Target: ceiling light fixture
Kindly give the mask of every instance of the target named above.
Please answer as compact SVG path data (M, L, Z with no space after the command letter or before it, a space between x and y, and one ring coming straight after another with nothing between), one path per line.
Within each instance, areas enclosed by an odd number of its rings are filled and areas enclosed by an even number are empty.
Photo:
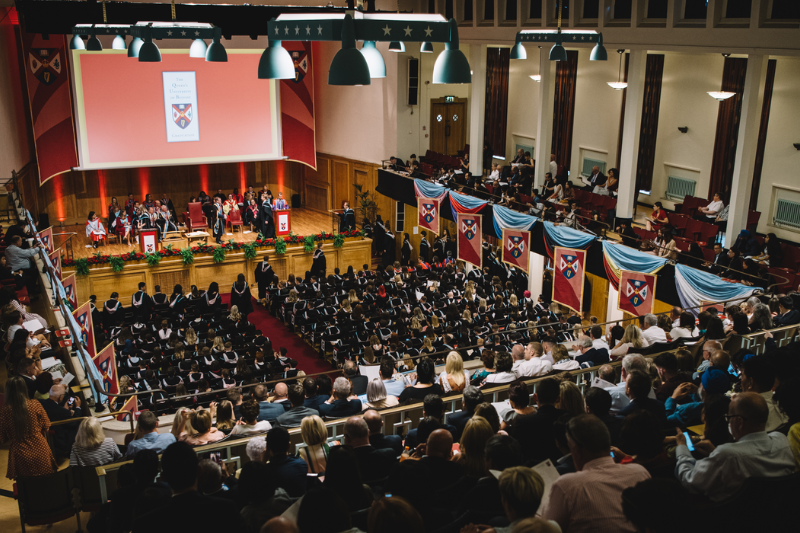
M401 52L405 52L405 47L403 42L401 41L394 41L390 43L389 47L389 51L400 53Z
M205 58L206 62L227 62L227 53L221 42L221 31L219 34L214 36L212 42L207 49Z
M621 90L627 88L627 82L621 81L621 72L622 56L626 49L618 49L617 51L619 55L619 61L618 78L617 82L606 82L609 86L616 90Z
M560 0L557 2L558 10L558 24L557 29L558 31L555 44L551 49L549 55L549 59L552 61L567 61L567 55L562 43L562 32L561 28L562 18L563 4Z
M288 51L281 46L281 41L269 40L268 46L264 51L259 62L258 71L258 79L296 79L296 73L294 63Z
M458 84L471 83L472 72L469 64L464 54L459 48L458 25L452 17L448 22L450 30L450 41L445 43L445 50L438 56L434 66L432 80L433 84Z
M205 58L208 47L204 40L197 38L199 39L194 39L190 47L189 56L193 58Z
M350 14L345 14L342 23L341 37L342 47L333 58L329 70L328 85L340 85L359 86L371 84L369 66L363 54L355 47L355 33L353 20Z
M83 40L79 34L75 34L70 41L69 49L74 50L85 50L86 48Z
M423 53L433 53L433 45L430 41L426 41L421 44L420 48L420 52Z
M386 69L385 62L380 52L377 50L375 41L364 41L363 45L360 51L367 62L369 68L370 76L373 79L386 77Z
M144 42L140 37L134 37L134 38L128 48L127 56L130 58L138 58L140 49Z
M718 101L723 101L734 96L736 94L735 92L721 91L712 91L707 93Z
M509 57L511 59L527 59L527 55L526 50L524 46L521 42L516 42L514 46L511 49Z
M125 38L123 34L117 34L114 39L112 43L112 49L117 50L126 50L127 46Z

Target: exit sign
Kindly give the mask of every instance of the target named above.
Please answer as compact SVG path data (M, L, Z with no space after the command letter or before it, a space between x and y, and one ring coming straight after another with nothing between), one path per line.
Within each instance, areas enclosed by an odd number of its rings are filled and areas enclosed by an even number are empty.
M455 102L456 97L454 96L444 96L445 102L450 103Z

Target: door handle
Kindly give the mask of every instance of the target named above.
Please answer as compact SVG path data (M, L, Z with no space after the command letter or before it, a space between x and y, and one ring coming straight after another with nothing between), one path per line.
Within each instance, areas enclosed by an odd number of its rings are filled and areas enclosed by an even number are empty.
M450 136L450 126L448 123L445 127L445 136L448 137Z

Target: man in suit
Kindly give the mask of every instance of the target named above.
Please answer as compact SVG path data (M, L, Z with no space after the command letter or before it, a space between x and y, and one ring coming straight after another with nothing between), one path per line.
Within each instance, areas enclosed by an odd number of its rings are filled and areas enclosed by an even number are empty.
M728 257L727 250L724 249L720 243L714 243L714 258L712 262L704 262L703 267L707 268L712 274L718 274L723 271L726 270L730 263L730 258Z
M266 420L272 424L276 423L278 417L286 412L283 406L284 405L272 403L267 401L268 395L268 389L266 385L262 384L257 384L253 391L255 399L259 402L260 411L257 420L260 421Z
M462 410L458 412L449 414L446 421L449 424L455 427L456 433L453 439L458 442L467 422L473 417L475 408L484 401L483 393L476 387L469 385L464 390L462 397Z
M348 360L344 362L343 370L343 374L351 383L352 394L358 396L366 394L369 378L366 376L360 375L358 366L356 362L352 360Z
M320 405L330 398L330 394L320 394L319 392L318 379L327 379L330 385L330 379L327 375L323 375L316 379L308 377L303 380L303 384L305 396L304 405L306 407L314 409L318 411Z
M789 296L784 296L779 301L780 314L773 318L773 326L777 328L778 327L792 325L800 323L800 311L794 308L794 300Z
M556 446L553 428L554 421L567 412L554 407L560 396L560 386L557 380L550 378L540 381L533 397L538 407L537 413L517 417L511 431L511 436L521 443L523 452L528 463L534 465L549 458L554 462L563 455Z
M197 489L197 480L199 459L192 447L184 442L177 442L170 445L163 453L161 463L162 477L168 484L172 492L172 498L163 506L144 514L139 515L134 522L132 529L134 533L170 533L184 529L193 531L213 533L226 530L243 531L245 526L235 504L231 501L201 495Z
M423 402L423 419L429 417L436 419L440 422L439 428L448 430L453 436L454 443L459 435L459 431L453 425L441 423L444 418L444 402L440 396L433 394L429 394L424 397ZM404 444L413 450L420 444L418 437L418 429L414 428L409 430L406 436ZM449 415L448 420L453 417L456 413Z
M333 396L324 403L319 406L319 411L321 416L331 418L339 418L356 415L362 411L362 405L360 400L356 399L349 399L351 392L351 388L349 380L344 377L340 377L335 380L333 387Z
M289 454L290 444L290 437L287 429L279 426L269 430L266 439L267 449L266 453L270 463L276 467L277 486L283 488L293 499L304 495L307 489L307 479L308 467L304 460Z
M578 341L578 345L581 355L578 355L575 359L576 362L581 363L587 362L594 366L605 364L610 361L608 349L604 348L597 348L593 346L593 342L591 338L583 335Z
M346 421L343 432L344 436L344 444L352 449L358 462L364 483L370 483L387 477L391 469L397 461L395 452L390 448L378 449L370 444L369 435L369 429L366 421L362 417L353 416Z
M60 421L80 417L82 413L80 409L81 402L79 397L75 397L72 405L66 406L64 404L67 398L67 386L62 384L57 384L52 386L49 392L49 398L45 400L39 400L51 423L52 422ZM79 421L67 424L63 424L53 427L55 433L54 438L54 447L55 455L59 457L69 457L77 432L79 425Z
M631 372L626 382L626 394L631 401L627 406L619 412L619 417L624 418L629 415L640 410L644 410L649 412L655 416L662 428L667 427L667 418L665 408L665 404L659 400L648 397L652 389L652 383L648 375L641 371L637 370Z
M369 443L376 449L392 449L397 457L403 452L403 444L402 437L398 435L384 435L382 431L383 429L383 422L379 413L374 409L369 409L365 412L363 417L367 424L369 431Z
M319 415L318 410L304 406L305 398L305 392L303 384L297 383L289 387L288 394L289 400L291 403L291 408L277 418L278 423L285 427L299 427L303 419L308 416Z
M420 463L428 467L432 474L433 489L438 490L450 486L462 478L465 474L463 465L452 461L453 451L453 441L452 434L448 431L444 429L437 429L432 432L428 438L425 447L425 455L420 459Z
M594 166L592 169L592 173L588 179L589 184L583 189L590 192L594 191L595 187L600 186L605 184L607 179L606 176L601 173L598 166Z

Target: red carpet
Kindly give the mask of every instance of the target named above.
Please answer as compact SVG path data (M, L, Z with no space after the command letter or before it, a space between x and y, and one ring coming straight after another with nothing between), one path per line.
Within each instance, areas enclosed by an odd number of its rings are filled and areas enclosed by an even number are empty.
M273 348L276 352L284 346L287 350L287 356L298 361L298 370L303 370L307 375L332 370L331 365L319 357L318 353L309 345L298 336L293 333L279 320L269 314L265 307L257 304L253 298L254 311L248 316L248 320L255 325L257 329L261 330L264 336L269 338L272 342ZM223 303L230 304L230 294L222 294Z

